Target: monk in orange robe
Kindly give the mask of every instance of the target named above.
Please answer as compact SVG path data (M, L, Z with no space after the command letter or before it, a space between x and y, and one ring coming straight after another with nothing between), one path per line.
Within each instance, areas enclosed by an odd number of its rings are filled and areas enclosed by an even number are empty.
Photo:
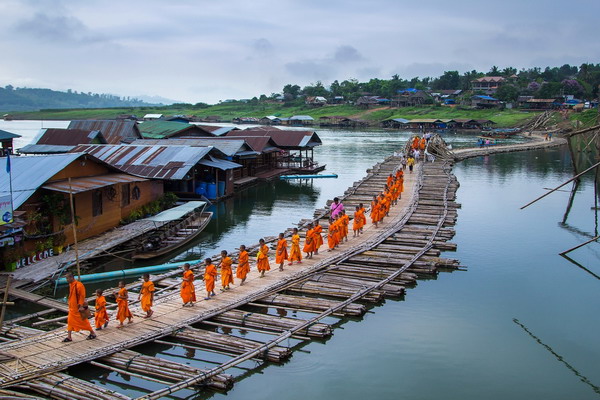
M333 224L333 229L335 233L334 235L334 239L335 247L337 248L341 242L343 238L343 229L342 225L341 214L337 214L339 215L334 219Z
M313 226L314 225L310 224L307 227L308 229L306 233L305 240L305 244L303 248L303 250L306 254L306 258L308 259L312 258L314 250L314 231Z
M315 240L314 245L314 255L317 255L319 249L323 244L324 243L322 235L323 228L320 224L319 220L315 220L313 231L313 236Z
M361 215L360 217L361 212L360 207L357 205L355 208L355 212L354 212L352 228L353 230L353 237L357 237L359 234L360 229L361 225Z
M72 342L72 331L76 331L85 330L91 332L87 338L88 339L95 339L96 335L90 323L85 314L86 314L88 306L86 300L85 288L83 284L75 279L72 273L69 272L64 276L69 284L69 294L68 301L69 309L67 321L67 336L62 342Z
M363 227L366 225L367 221L365 213L366 213L366 210L363 204L364 203L359 203L359 208L361 212L360 216L361 216L360 228L359 230L362 235L363 232Z
M189 306L193 306L196 301L196 296L194 283L194 275L190 268L190 264L186 262L183 266L183 276L182 283L180 291L180 295L182 299L184 307Z
M120 323L116 328L123 328L124 324L123 323L125 319L128 319L128 324L131 324L133 316L129 309L128 304L128 292L125 286L125 282L120 280L119 285L119 289L118 293L116 297L117 305L117 319Z
M146 312L145 318L150 318L153 313L152 307L153 303L155 288L154 284L149 278L151 277L146 272L143 276L144 283L142 285L138 298L140 302L142 310Z
M334 250L337 244L337 226L334 219L330 217L327 236L328 246L328 252Z
M293 228L293 233L291 239L291 247L289 257L289 264L287 265L292 265L294 261L296 261L301 264L302 256L300 248L300 237L298 233L298 229L297 228Z
M342 241L345 237L347 243L348 239L349 225L350 221L349 216L345 213L345 209L341 212L340 223L342 228L341 230L342 234L341 237Z
M264 239L261 238L259 241L259 250L257 254L257 270L261 273L260 278L264 277L265 272L270 270L270 266L268 257L269 247L265 243Z
M276 263L279 264L279 270L283 272L283 267L284 263L288 258L288 254L287 249L288 245L287 240L285 238L283 233L279 233L277 246L276 249Z
M207 295L204 299L209 301L212 296L215 296L214 287L215 289L215 283L217 276L217 269L212 262L211 258L205 258L205 271L203 279L204 279Z
M236 278L241 279L240 286L243 285L250 270L249 261L249 255L246 249L245 245L241 245L239 249L238 261L238 265L236 271Z
M233 261L228 255L227 250L221 250L221 261L219 265L221 269L221 275L222 291L230 289L229 285L234 283L232 267Z
M392 174L388 174L390 175L388 176L386 182L387 186L390 186L392 183L393 179L393 175Z
M95 307L95 325L98 331L108 326L109 319L106 308L106 300L103 294L103 289L97 289L95 293L96 293Z
M421 138L419 145L420 150L424 151L426 147L426 143L427 143L425 138Z
M371 210L370 212L371 222L377 227L379 220L379 209L380 207L377 196L373 196L373 200L371 203Z
M418 149L419 147L420 141L418 136L414 136L416 137L413 137L412 146L413 149Z

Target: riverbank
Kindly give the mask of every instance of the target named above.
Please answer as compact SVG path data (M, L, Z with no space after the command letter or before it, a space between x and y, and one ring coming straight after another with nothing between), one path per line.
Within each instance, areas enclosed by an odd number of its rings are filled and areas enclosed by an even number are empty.
M245 103L223 103L218 105L198 107L186 104L157 107L112 108L100 109L58 109L11 113L11 117L16 120L66 120L89 119L114 119L121 115L135 115L140 118L147 114L162 114L166 116L177 115L193 115L200 119L211 117L218 117L215 122L230 122L237 117L251 117L260 118L270 115L285 117L290 117L294 115L308 115L314 118L317 127L319 117L340 116L367 121L372 126L378 126L381 121L392 118L417 119L473 119L477 120L488 119L495 123L500 127L513 127L522 125L540 113L515 110L483 109L479 110L458 107L436 106L430 106L395 108L387 107L367 108L350 105L328 105L320 107L298 106L288 106L284 104L262 103L257 104Z

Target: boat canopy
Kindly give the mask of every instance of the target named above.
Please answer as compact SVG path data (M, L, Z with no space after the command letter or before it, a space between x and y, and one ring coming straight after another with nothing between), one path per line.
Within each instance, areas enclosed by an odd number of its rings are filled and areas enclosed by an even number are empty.
M183 217L187 214L199 208L205 207L207 203L203 201L191 201L184 204L164 211L154 216L144 219L146 220L156 222L166 222L175 220L179 219Z

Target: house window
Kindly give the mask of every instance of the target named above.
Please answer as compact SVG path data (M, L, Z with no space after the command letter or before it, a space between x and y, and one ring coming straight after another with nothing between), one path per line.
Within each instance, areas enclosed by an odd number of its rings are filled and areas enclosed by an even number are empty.
M92 192L92 216L98 216L102 214L103 212L102 195L102 191L100 190L96 190Z
M127 182L127 184L123 184L121 187L121 194L122 192L121 201L121 207L129 206L130 202L130 186Z

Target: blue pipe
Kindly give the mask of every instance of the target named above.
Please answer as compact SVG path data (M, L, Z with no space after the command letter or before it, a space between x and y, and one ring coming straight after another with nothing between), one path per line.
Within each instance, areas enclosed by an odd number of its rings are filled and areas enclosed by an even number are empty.
M322 178L336 178L339 176L336 174L330 174L318 175L314 174L316 175L284 175L280 176L280 179L303 179Z
M135 275L140 275L144 273L158 272L173 269L187 263L193 265L202 261L200 260L189 260L191 261L186 261L143 267L98 273L81 275L81 282L88 282L120 278ZM59 285L63 285L67 283L65 277L59 279L55 282Z

